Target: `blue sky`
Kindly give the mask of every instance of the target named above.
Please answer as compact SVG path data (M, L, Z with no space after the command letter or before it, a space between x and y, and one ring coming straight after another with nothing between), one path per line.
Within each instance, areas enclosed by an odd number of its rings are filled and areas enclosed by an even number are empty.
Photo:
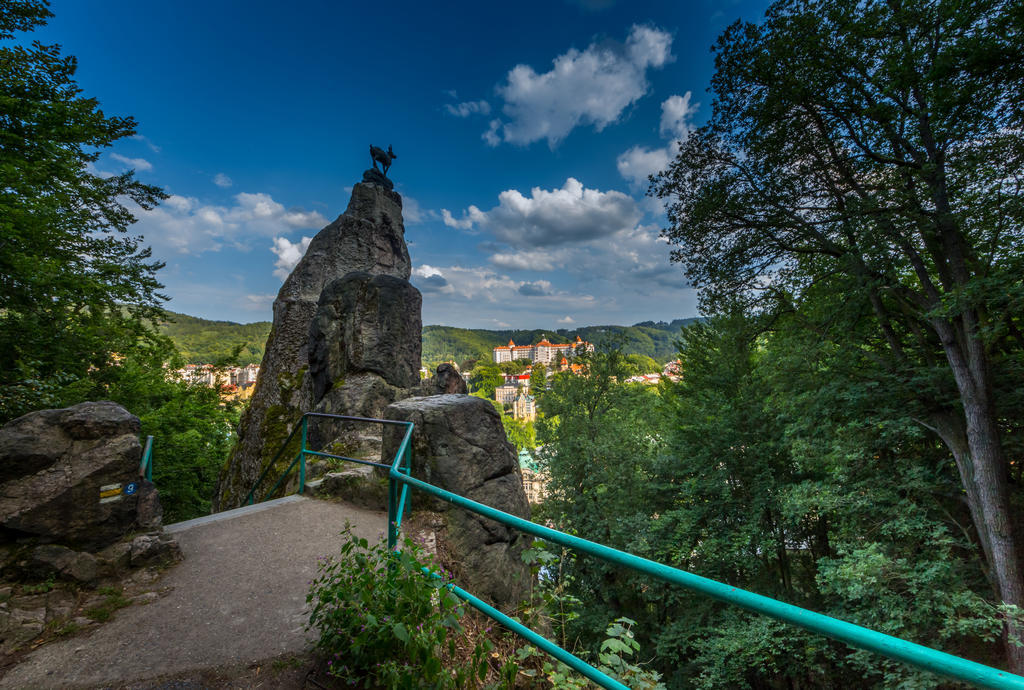
M351 187L369 166L368 145L392 146L398 155L389 174L405 201L406 236L413 262L413 282L424 293L423 323L479 328L551 328L670 319L696 315L696 299L657 233L665 222L658 204L644 197L646 175L668 162L678 141L708 117L713 58L709 48L724 28L735 19L759 21L768 2L631 2L596 0L499 3L180 2L144 3L117 0L52 0L54 19L34 36L79 58L78 83L109 114L134 116L140 136L119 142L95 164L100 173L135 168L140 179L163 187L172 197L132 227L167 265L160 275L172 310L203 317L244 322L270 319L272 299L310 237L345 210Z

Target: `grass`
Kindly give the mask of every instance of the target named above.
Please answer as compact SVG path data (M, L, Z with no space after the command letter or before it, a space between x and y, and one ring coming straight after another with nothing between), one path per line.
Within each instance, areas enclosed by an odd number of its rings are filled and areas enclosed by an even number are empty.
M304 661L298 657L292 656L293 657L275 659L272 664L273 670L278 672L289 668L297 669L302 667L304 665Z
M40 583L23 585L22 589L24 593L30 595L47 593L56 588L55 578L51 575L46 581Z
M85 611L85 615L89 618L99 623L103 623L110 619L114 612L119 609L130 605L131 601L128 598L124 597L121 589L116 587L103 587L96 590L101 594L105 596L103 603L97 606L90 608Z

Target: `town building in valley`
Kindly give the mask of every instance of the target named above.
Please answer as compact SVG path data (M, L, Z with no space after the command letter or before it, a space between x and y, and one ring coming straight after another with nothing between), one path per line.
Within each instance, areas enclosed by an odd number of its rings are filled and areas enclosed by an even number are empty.
M520 390L512 402L513 418L532 422L536 420L536 405L535 398L524 390Z
M540 504L546 496L547 475L542 470L526 448L520 451L518 456L525 493L530 504Z
M535 363L539 362L548 365L562 357L573 357L578 353L595 351L594 345L582 340L578 334L574 343L554 344L549 342L546 338L534 345L516 345L511 338L507 346L498 346L493 349L494 362L498 363L525 359Z

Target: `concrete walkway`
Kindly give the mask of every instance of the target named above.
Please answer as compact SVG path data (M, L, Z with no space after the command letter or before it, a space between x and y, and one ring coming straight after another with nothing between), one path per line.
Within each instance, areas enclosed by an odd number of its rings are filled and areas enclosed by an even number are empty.
M186 558L167 573L159 584L174 587L170 593L148 605L125 608L92 634L51 643L32 653L0 679L0 688L69 688L144 680L170 673L185 672L228 664L250 663L287 653L299 653L308 648L310 635L305 631L308 582L314 577L318 557L337 553L341 544L340 531L347 519L358 535L376 541L386 526L386 514L344 504L290 496L272 504L228 512L172 527Z

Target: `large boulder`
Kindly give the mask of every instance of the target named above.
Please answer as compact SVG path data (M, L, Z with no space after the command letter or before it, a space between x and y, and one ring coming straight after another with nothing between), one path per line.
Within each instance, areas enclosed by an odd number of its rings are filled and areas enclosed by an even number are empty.
M434 376L423 379L415 389L415 396L425 396L451 394L468 394L468 386L458 369L450 363L445 362L440 364L436 369Z
M490 401L467 395L452 394L424 397L415 397L393 403L385 412L385 418L415 423L412 441L412 476L475 501L527 520L530 514L517 458L513 446L508 442L499 416ZM469 591L505 608L513 607L526 597L530 581L529 569L520 557L531 538L502 524L411 489L410 499L414 510L422 509L443 513L446 525L442 537L458 583ZM384 433L382 455L386 459L394 458L406 429L389 424Z
M142 450L139 441L140 421L123 408L113 402L87 402L69 408L34 412L11 421L0 430L0 543L26 537L88 549L96 549L109 545L131 530L159 523L159 505L150 490L140 491L139 466ZM142 521L146 525L139 525L139 496L144 496Z
M388 275L407 281L412 270L404 236L401 196L377 184L362 182L354 185L347 211L313 238L305 254L282 286L273 307L273 324L251 401L241 420L238 441L220 478L214 502L215 509L222 510L240 505L260 473L278 450L303 413L314 408L312 379L309 375L309 331L323 289L331 282L353 272ZM290 458L285 452L282 466L276 469L283 470Z
M328 284L320 295L317 311L310 326L309 339L311 349L309 372L312 384L313 401L317 402L336 385L341 385L352 374L375 373L392 386L407 388L416 385L421 361L422 322L420 312L422 301L419 291L406 280L383 274L352 272Z

